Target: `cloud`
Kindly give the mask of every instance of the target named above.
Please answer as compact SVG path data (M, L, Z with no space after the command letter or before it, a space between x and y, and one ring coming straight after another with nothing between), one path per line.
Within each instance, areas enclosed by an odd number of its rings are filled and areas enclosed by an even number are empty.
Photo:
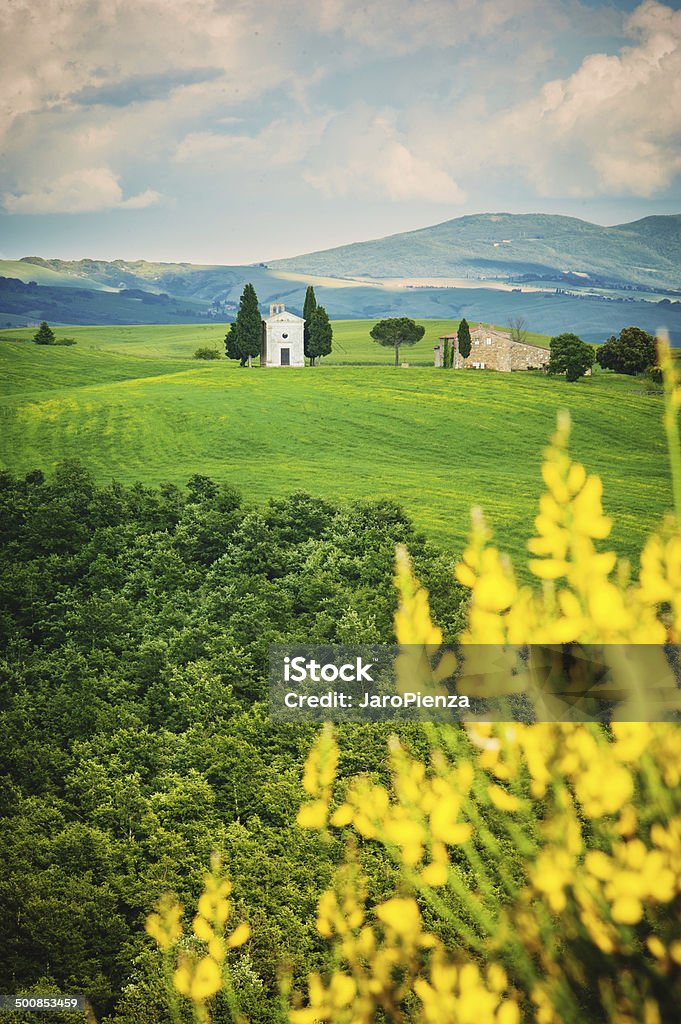
M81 106L93 103L121 106L126 103L153 100L187 88L196 91L222 79L222 94L243 100L258 95L295 74L285 55L271 49L271 15L258 13L264 30L261 34L249 3L234 5L215 0L75 0L16 0L10 5L0 4L0 33L3 39L3 60L0 73L0 135L16 121L34 113L56 110L71 102Z
M652 196L671 188L680 169L681 76L679 12L655 0L644 1L629 15L613 0L325 0L238 0L14 0L0 6L3 61L0 70L0 195L6 211L17 214L141 209L172 197L178 201L166 232L192 231L209 237L220 213L235 223L235 210L248 202L272 232L286 220L302 231L301 203L340 223L349 236L378 228L382 233L435 216L434 204L468 210L517 206L542 207L541 197L581 197L621 195ZM308 213L318 232L322 214ZM25 230L16 216L12 230Z
M338 34L358 46L394 53L405 54L424 48L432 49L460 45L474 39L483 38L499 30L519 17L540 6L537 0L409 0L325 0L319 0L314 4L316 22L321 32Z
M244 126L237 118L228 127L232 130L223 132L207 131L189 133L178 144L173 158L179 164L191 164L198 167L219 168L230 166L241 166L251 168L266 166L281 166L304 163L311 148L318 140L329 120L329 114L306 117L288 117L274 120L260 131L250 135L238 130Z
M312 169L304 174L305 180L328 197L368 196L375 199L387 198L393 201L418 200L440 203L462 203L466 197L464 192L444 167L436 151L418 152L413 149L407 137L397 129L394 112L374 112L365 106L358 106L331 121L316 150L311 156Z
M9 214L89 213L115 209L142 209L159 202L162 197L155 190L148 190L125 199L118 178L107 167L94 167L64 174L53 182L38 188L34 191L20 194L3 193L3 206Z
M3 38L3 61L0 65L0 149L3 155L0 190L6 194L5 207L14 211L60 208L123 208L124 203L150 204L157 191L169 192L157 184L183 136L206 131L208 125L224 124L228 117L279 89L283 108L287 90L296 91L306 76L301 59L291 59L291 40L302 18L291 0L258 8L251 2L235 4L217 0L44 0L13 0L12 5L0 4L0 34ZM117 181L134 178L151 187L129 200L116 191ZM32 173L37 151L47 156L48 172L38 181ZM191 194L191 181L183 182L183 194ZM266 122L269 112L266 107L258 119ZM59 183L51 185L48 174Z
M284 167L288 165L301 167L303 180L328 198L358 196L396 201L419 199L429 202L462 202L465 198L463 191L442 165L437 150L441 150L440 139L426 155L412 148L409 138L397 129L395 111L375 111L366 104L361 103L342 113L277 119L252 136L239 131L239 124L230 125L231 131L218 132L208 131L188 133L177 146L174 159L177 164L191 164L196 170L212 172L230 167L241 167L246 169Z
M222 68L189 68L184 70L170 70L147 75L133 75L118 81L88 85L66 98L71 102L82 106L101 105L123 107L130 104L165 98L175 89L214 80L222 75Z
M565 195L586 196L600 193L631 194L648 197L670 186L681 169L681 13L653 0L646 0L629 16L624 29L634 43L623 47L618 55L599 53L588 55L571 77L549 81L534 98L490 120L483 135L489 143L496 139L496 158L499 163L519 168L543 196Z

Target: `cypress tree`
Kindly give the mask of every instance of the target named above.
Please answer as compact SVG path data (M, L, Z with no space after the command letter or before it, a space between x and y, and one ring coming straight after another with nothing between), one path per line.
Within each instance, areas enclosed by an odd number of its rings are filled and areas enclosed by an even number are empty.
M310 324L312 316L317 307L316 299L313 286L308 286L306 292L303 310L303 316L305 320L304 331L304 355L311 359L311 365L314 365L314 358L311 354L310 349Z
M46 321L43 321L33 338L33 340L36 344L45 345L55 345L55 337L54 333Z
M458 347L460 355L465 359L470 355L471 349L471 338L469 325L465 319L462 319L459 325L458 334Z
M238 348L236 323L234 321L230 326L229 330L225 338L225 344L226 354L229 359L237 360L241 358Z
M310 319L310 334L309 347L311 363L314 365L314 360L332 352L332 327L327 313L324 307L320 305L316 307Z
M450 344L449 339L445 338L444 342L442 358L442 368L449 368L451 364L450 357Z
M252 358L260 355L262 343L262 318L259 310L257 296L252 284L247 282L241 295L240 304L235 323L236 331L236 349L242 365L252 366Z

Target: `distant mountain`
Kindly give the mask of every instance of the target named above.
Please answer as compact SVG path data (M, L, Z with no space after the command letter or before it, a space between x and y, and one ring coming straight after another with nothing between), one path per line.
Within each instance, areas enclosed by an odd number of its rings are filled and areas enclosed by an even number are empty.
M625 225L604 227L571 217L538 214L520 215L499 213L467 216L422 229L271 262L269 268L326 276L349 278L431 278L506 279L520 281L524 278L560 279L564 274L588 275L593 284L634 285L681 290L681 215L648 217Z

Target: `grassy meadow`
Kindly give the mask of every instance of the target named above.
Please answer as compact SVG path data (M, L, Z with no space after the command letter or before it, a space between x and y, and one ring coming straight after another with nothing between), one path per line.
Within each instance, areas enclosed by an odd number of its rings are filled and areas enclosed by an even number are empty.
M427 535L458 551L467 534L471 504L485 508L501 546L522 558L541 487L539 471L542 450L560 408L570 409L574 423L573 452L604 479L606 510L615 517L614 544L634 558L644 535L668 506L669 485L659 397L645 394L636 380L599 373L574 385L536 373L446 372L432 368L432 345L440 333L452 330L453 321L428 321L425 340L402 355L410 370L392 368L392 352L371 342L368 322L349 321L334 323L334 355L317 368L286 372L246 370L225 359L207 364L190 358L198 345L222 346L224 326L86 327L57 330L79 342L75 347L43 347L6 338L31 337L33 330L0 332L1 422L0 459L4 468L18 474L39 467L49 472L63 457L80 458L100 480L184 483L197 472L237 485L247 500L261 501L299 489L336 499L390 497L400 502Z
M166 357L188 359L199 346L214 347L224 354L225 323L192 325L72 326L55 328L56 337L71 337L75 339L81 351L118 353L146 358ZM323 361L327 365L352 365L359 364L391 365L395 362L393 350L382 348L368 335L376 320L339 320L333 322L333 353ZM454 332L459 321L449 320L416 320L426 328L424 338L416 346L401 350L400 359L415 366L433 366L433 349L441 335ZM0 331L0 339L15 339L30 340L35 332L35 327ZM549 339L546 335L528 333L527 342L548 348Z

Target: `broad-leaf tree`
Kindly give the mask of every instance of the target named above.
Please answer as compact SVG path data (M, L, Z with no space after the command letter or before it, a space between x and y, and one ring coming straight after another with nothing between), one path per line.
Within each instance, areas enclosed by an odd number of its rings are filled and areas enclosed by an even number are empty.
M399 351L402 346L412 346L423 338L425 331L424 327L416 324L412 319L405 317L385 319L377 323L370 332L372 339L384 347L393 347L395 351L395 366L399 366Z
M460 322L457 334L458 334L458 347L459 353L463 359L467 358L470 354L471 350L471 338L469 326L465 318Z
M564 333L560 335L552 337L550 341L550 359L547 370L549 374L558 374L565 373L567 380L574 382L584 375L592 367L595 360L595 354L593 346L585 342L573 333Z
M43 321L33 338L33 340L36 344L45 345L55 345L55 337L54 333L46 321Z
M304 331L304 355L311 359L311 365L313 365L313 358L310 352L310 324L312 316L317 307L316 299L313 286L308 286L306 292L303 310L303 316L305 320Z
M638 327L631 326L621 330L619 336L611 336L598 350L596 354L596 360L603 369L611 369L619 373L633 375L645 372L656 364L656 347L654 337Z
M312 314L309 323L309 355L312 366L317 359L331 353L333 331L328 315L324 307L319 305Z

